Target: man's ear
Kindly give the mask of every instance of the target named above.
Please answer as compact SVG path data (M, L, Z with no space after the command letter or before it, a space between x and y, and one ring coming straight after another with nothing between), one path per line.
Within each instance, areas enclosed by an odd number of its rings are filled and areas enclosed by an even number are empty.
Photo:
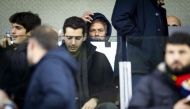
M87 37L87 34L85 32L83 39L83 41L85 41Z
M31 30L25 34L27 34L27 36L31 36L31 35L33 31L34 30Z
M65 34L64 33L62 34L63 40L65 40Z
M29 40L28 44L27 49L32 50L34 49L35 45L35 43L33 39L29 39Z

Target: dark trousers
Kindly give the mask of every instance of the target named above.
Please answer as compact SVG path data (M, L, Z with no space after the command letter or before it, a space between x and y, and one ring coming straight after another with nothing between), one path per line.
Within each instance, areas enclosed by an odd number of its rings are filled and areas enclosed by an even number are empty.
M113 103L109 102L107 103L102 103L98 105L97 105L95 109L120 109Z

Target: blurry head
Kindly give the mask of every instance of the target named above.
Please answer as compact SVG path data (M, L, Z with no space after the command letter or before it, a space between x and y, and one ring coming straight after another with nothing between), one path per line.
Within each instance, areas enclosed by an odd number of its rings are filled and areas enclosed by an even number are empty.
M65 41L65 44L70 53L75 56L76 55L79 53L83 42L84 41L86 40L85 25L85 21L81 18L77 17L73 16L75 17L71 17L65 20L63 27L63 37Z
M167 18L167 22L168 26L181 26L181 22L180 21L177 17L173 16L168 16Z
M14 44L21 44L25 42L27 42L28 38L28 36L30 36L33 29L37 26L41 25L41 20L38 15L39 14L35 14L31 12L18 12L20 13L16 13L11 16L10 16L9 20L11 24L12 22L12 29L11 33L13 34L13 40Z
M100 19L97 19L93 21L89 28L89 34L93 39L98 40L102 40L106 37L107 31L107 25L104 21Z
M165 60L167 67L169 71L170 72L174 74L178 75L186 73L189 73L190 71L190 35L185 33L174 33L168 40L166 46Z
M40 57L40 53L42 57L43 55L43 54L50 50L51 50L56 47L58 38L58 35L55 30L54 31L51 27L43 25L44 26L40 26L34 29L30 37L27 49L27 57L29 64L33 64L37 63L36 58L38 58L39 55Z

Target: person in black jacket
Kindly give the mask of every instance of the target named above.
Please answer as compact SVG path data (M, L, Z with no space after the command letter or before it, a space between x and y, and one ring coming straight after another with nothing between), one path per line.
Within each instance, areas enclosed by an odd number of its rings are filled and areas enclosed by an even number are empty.
M109 21L103 14L99 13L85 12L82 17L82 18L86 23L87 28L86 30L87 36L87 40L92 41L108 41L111 35L112 31L112 27L110 22Z
M75 102L75 94L74 75L76 72L77 64L76 66L76 61L74 60L66 49L62 47L57 47L57 42L58 38L57 35L58 35L56 31L51 28L51 27L43 25L38 27L34 29L32 34L30 37L29 42L27 48L27 59L29 63L30 67L30 73L32 73L33 74L31 80L26 96L24 107L24 109L76 109ZM6 109L12 107L16 108L12 102L7 96L6 93L1 90L0 91L0 107L1 109L7 107Z
M135 87L134 93L131 100L129 104L129 108L127 109L190 109L190 104L188 104L188 102L190 103L190 98L188 101L187 97L190 93L190 35L183 33L174 33L168 40L166 44L165 62L158 65L157 69L153 71L150 75L143 77Z
M83 19L78 17L71 17L67 19L66 19L64 24L63 27L63 36L64 40L62 46L63 47L67 49L71 54L78 62L78 71L75 77L75 82L77 95L76 97L78 109L96 109L117 109L116 105L110 102L115 102L118 93L118 89L117 88L113 83L113 72L110 64L106 56L103 54L96 51L96 47L91 44L90 42L86 41L85 27L85 23Z
M38 15L31 12L20 12L12 15L9 19L12 25L12 29L11 34L13 42L13 44L11 44L10 37L7 37L10 35L8 35L4 38L0 40L0 89L4 90L11 98L15 101L19 108L22 108L24 101L26 90L28 86L30 79L31 75L28 71L28 66L26 58L26 49L28 38L31 35L32 31L36 26L41 25L41 20Z
M118 47L117 51L114 72L115 70L115 75L118 75L119 68L118 66L118 62L121 61L130 61L132 64L132 85L135 86L135 85L142 76L147 74L151 72L157 65L158 64L163 61L164 57L164 47L165 43L164 36L168 36L168 30L166 18L166 10L160 6L163 5L163 0L116 0L116 1L112 16L112 24L117 31L118 41ZM126 47L126 46L122 45L122 40L124 44L125 43L127 42L127 51L126 50L125 52L126 48L121 51L121 46ZM119 37L121 36L122 38Z

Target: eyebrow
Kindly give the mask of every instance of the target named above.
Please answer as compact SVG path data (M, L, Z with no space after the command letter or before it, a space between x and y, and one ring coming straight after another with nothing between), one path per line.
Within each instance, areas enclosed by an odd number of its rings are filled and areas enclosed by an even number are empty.
M175 24L171 25L167 25L170 26L179 26Z
M19 25L13 26L12 24L12 27L17 27L15 28L19 27L23 28L23 26L17 26Z
M175 24L174 24L171 26L179 26Z

